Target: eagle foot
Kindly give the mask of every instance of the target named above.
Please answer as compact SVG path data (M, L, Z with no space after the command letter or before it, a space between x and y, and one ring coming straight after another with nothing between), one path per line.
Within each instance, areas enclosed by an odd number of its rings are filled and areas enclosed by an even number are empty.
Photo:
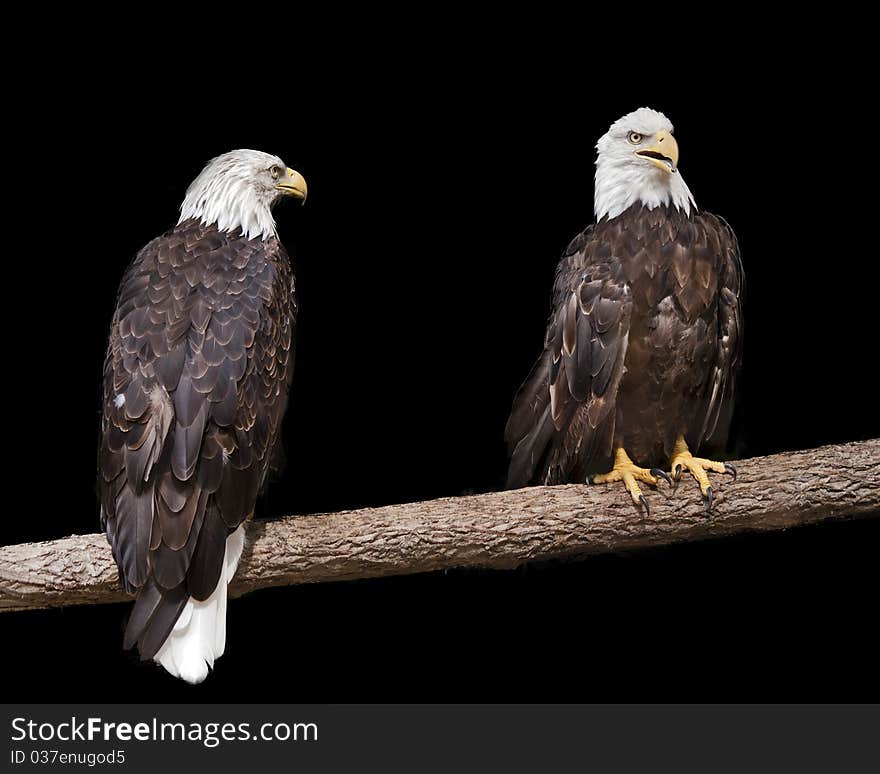
M622 481L634 504L644 510L647 516L650 517L650 510L648 502L638 485L639 481L656 486L661 477L672 487L672 479L663 471L657 468L649 469L638 467L630 458L622 447L615 450L615 460L612 470L607 473L589 476L587 480L588 484L602 484Z
M699 484L701 493L710 512L715 498L715 494L706 471L732 475L735 482L737 474L736 468L732 464L692 456L683 437L680 436L675 444L670 464L671 471L676 487L681 478L683 471L688 470Z

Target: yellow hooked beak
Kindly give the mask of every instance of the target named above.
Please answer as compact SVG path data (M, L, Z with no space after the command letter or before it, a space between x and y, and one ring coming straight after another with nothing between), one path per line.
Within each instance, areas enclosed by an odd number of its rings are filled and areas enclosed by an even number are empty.
M276 187L284 195L293 197L304 202L307 197L307 185L305 180L302 175L293 169L287 168L283 177L277 182Z
M644 158L666 172L672 174L676 172L679 158L679 151L677 141L671 133L664 131L656 133L654 145L634 151L636 156Z

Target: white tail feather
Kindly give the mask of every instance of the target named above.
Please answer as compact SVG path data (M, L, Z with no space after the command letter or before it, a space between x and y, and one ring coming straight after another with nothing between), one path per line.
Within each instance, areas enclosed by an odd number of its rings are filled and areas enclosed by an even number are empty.
M201 601L190 598L170 634L155 656L155 660L173 675L193 684L203 682L216 659L223 655L225 648L226 626L227 587L235 572L244 547L244 527L240 527L227 538L223 567L217 586L208 599Z

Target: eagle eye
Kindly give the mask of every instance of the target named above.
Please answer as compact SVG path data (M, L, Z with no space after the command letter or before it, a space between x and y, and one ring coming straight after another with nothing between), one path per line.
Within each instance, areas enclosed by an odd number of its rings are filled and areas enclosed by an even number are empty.
M281 171L278 166L272 166L269 171L274 181L279 178Z
M637 132L631 131L627 134L627 139L630 144L636 145L642 142L643 138L643 135Z

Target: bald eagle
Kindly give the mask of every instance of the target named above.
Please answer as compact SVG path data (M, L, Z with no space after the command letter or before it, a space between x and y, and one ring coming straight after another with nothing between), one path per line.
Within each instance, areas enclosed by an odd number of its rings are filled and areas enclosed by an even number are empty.
M306 200L305 179L275 156L252 150L236 150L214 158L188 188L177 225L139 251L122 277L103 372L102 441L99 454L101 517L126 592L138 595L123 638L126 649L137 645L142 659L154 659L172 674L194 684L202 681L225 648L227 584L234 574L244 546L243 522L250 517L276 447L293 371L293 336L296 311L294 279L288 255L278 238L270 208L282 197Z
M732 465L692 456L702 445L723 446L729 430L737 369L741 360L743 271L736 236L722 218L698 210L678 168L679 151L671 123L660 113L644 107L617 120L597 143L594 223L571 241L558 266L543 353L516 397L505 432L510 458L508 487L588 481L595 483L622 482L636 505L650 511L638 482L656 485L661 478L672 484L664 464L677 482L684 469L693 474L710 509L714 495L707 471L736 474Z

